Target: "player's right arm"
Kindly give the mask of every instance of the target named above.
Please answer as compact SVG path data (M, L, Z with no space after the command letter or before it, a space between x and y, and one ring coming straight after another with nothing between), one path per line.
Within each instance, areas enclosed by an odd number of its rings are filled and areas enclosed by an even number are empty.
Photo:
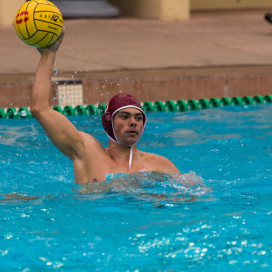
M61 152L73 160L81 155L83 151L83 145L82 132L78 131L72 123L62 114L52 109L49 102L50 98L51 82L51 76L56 53L61 43L63 37L63 33L61 38L48 48L43 48L39 49L40 54L41 54L39 63L36 72L31 97L31 112L41 125L52 142Z

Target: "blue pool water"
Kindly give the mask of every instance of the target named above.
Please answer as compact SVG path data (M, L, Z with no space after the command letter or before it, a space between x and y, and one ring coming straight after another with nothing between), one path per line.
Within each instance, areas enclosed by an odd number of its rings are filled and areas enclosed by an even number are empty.
M34 119L16 120L0 120L0 210L0 271L205 271L272 271L272 104L265 104L246 107L235 106L184 113L153 113L148 115L148 127L138 147L144 151L157 153L165 156L175 163L182 173L189 173L181 178L147 173L117 177L107 181L103 187L82 188L73 184L73 174L71 162L54 147ZM100 123L100 118L85 117L71 117L72 122L81 130L91 133L106 146L107 139ZM188 178L195 181L193 185L187 183Z

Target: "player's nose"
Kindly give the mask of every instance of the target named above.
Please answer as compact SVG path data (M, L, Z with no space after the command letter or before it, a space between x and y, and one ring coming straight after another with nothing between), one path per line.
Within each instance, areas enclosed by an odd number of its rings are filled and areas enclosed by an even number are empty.
M132 116L129 121L129 125L132 126L137 126L137 122L135 118L135 117Z

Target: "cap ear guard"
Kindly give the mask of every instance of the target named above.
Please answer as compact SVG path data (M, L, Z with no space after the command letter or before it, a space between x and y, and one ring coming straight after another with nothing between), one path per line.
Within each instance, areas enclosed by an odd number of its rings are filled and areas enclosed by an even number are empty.
M113 132L112 124L111 120L111 116L110 112L105 112L102 117L102 123L104 128L107 133L108 134L112 134Z
M106 120L107 130L109 134L113 133L112 123L111 120L111 116L109 112L108 111L105 115Z

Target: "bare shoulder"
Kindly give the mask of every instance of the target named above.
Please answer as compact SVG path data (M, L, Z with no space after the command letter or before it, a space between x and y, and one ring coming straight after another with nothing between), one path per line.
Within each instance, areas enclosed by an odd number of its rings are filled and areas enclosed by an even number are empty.
M81 138L81 142L82 141L84 146L91 146L99 148L102 148L102 145L101 144L96 138L89 134L81 131L79 131L79 137Z
M79 144L77 146L76 152L77 156L75 157L81 158L86 157L87 154L89 154L88 157L92 157L92 155L96 155L103 151L103 148L101 144L96 138L89 134L81 131L78 131L78 140Z
M152 171L153 171L172 174L173 173L180 173L177 167L167 158L163 156L152 153L142 152L142 155L145 161L151 166L152 166Z

